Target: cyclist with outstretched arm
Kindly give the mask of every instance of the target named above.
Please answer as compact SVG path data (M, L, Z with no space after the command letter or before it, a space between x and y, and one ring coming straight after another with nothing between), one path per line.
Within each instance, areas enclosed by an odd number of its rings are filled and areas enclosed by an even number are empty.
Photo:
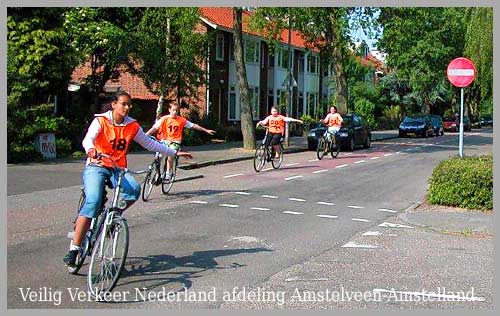
M204 132L210 135L214 135L216 131L207 129L197 124L191 122L182 116L178 115L179 109L177 104L171 104L169 108L169 114L162 117L145 133L148 135L152 135L157 132L157 138L163 143L176 151L180 149L181 144L183 137L183 132L184 128L192 129ZM173 157L168 156L164 165L163 178L165 181L169 181L172 174Z
M275 159L279 159L279 145L285 132L285 122L297 122L301 124L304 122L298 119L283 116L278 113L278 109L275 105L271 109L271 115L267 116L264 120L258 122L256 126L268 126L268 131L266 135L265 142L265 147L272 145L276 156Z
M117 172L114 167L113 160L119 168L127 168L126 154L133 140L149 151L160 152L170 156L176 155L191 158L191 154L186 152L178 152L146 135L136 120L128 116L129 111L132 107L130 94L122 91L116 93L111 103L112 110L100 114L96 114L82 143L88 158L82 174L85 196L85 200L75 224L74 235L68 252L63 260L68 266L74 266L82 242L87 231L101 204L105 180L110 179L115 186ZM125 204L124 210L134 203L140 196L140 184L129 174L125 174L122 184L123 191L121 196ZM99 154L107 155L112 159L101 159Z

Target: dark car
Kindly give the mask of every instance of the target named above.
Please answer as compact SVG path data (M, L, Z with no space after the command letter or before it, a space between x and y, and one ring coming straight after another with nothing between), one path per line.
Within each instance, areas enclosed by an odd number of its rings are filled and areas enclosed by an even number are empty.
M366 148L371 147L371 130L362 117L356 114L348 114L344 116L342 126L338 133L338 137L341 147L351 151L355 149L356 146L362 146ZM307 140L308 140L308 148L311 150L315 150L317 146L318 140L326 131L327 127L324 125L310 130Z
M482 126L481 122L478 117L472 117L471 122L471 128L482 128Z
M399 127L399 137L413 136L428 137L434 135L434 130L430 115L415 115L413 116L406 116L401 123Z
M439 136L445 135L444 134L443 122L441 116L437 115L430 115L434 131L434 135Z
M481 117L479 120L482 126L486 126L488 125L492 126L493 124L493 120L491 116L483 116L485 117Z

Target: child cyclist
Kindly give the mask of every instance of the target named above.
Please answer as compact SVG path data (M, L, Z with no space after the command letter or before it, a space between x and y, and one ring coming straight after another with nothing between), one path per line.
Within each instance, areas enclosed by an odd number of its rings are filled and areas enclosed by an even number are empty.
M334 135L340 130L343 119L341 115L337 112L337 107L335 106L331 106L330 109L330 113L328 113L326 117L322 120L321 121L322 123L327 124L328 128L326 134L328 140L330 140L330 135Z
M279 159L279 144L285 132L285 122L297 122L303 124L303 120L295 119L290 117L286 117L282 115L279 115L277 106L273 106L271 109L271 115L267 116L264 120L258 122L256 126L258 127L259 125L264 126L268 125L268 132L265 139L265 147L272 145L275 153L275 159Z
M145 133L148 135L152 135L157 132L157 137L160 141L176 151L179 151L183 136L183 128L191 128L200 131L202 131L210 135L214 135L216 131L207 129L197 124L192 123L185 118L179 115L179 108L177 104L171 104L169 108L169 114L162 117ZM163 177L164 181L169 181L172 174L173 156L168 156L164 165Z

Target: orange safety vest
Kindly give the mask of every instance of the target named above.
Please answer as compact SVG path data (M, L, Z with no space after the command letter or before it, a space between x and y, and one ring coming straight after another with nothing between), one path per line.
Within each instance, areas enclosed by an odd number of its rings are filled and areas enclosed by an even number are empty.
M340 114L336 113L332 115L330 115L328 122L328 126L331 127L341 127L341 118Z
M136 121L131 122L123 126L114 125L109 119L104 116L96 116L99 122L101 127L100 131L94 143L94 147L98 153L102 153L112 157L118 167L127 168L127 162L126 155L130 144L135 137L140 127L139 123ZM92 163L98 164L103 166L113 168L113 163L108 159L104 158L100 160L96 159L91 159Z
M157 138L159 139L171 141L181 142L183 138L183 130L186 124L187 119L181 116L177 116L176 118L173 118L169 115L164 118L162 123L158 131Z
M268 120L269 132L271 133L275 133L275 134L279 133L283 134L285 125L284 116L280 115L275 116L271 115L269 117L268 115Z

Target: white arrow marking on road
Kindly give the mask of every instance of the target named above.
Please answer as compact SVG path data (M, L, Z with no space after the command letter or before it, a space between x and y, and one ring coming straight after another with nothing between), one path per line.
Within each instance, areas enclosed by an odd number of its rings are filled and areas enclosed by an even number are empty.
M393 155L393 153L388 153L383 155L386 157Z
M279 198L277 196L267 195L262 195L263 198L268 198L275 199Z
M363 222L370 222L370 220L358 218L352 218L352 221Z
M229 204L218 204L223 207L235 208L239 207L239 205Z
M341 168L346 167L349 165L347 164L342 164L344 165L340 165L335 168Z
M289 200L294 201L305 202L306 200L298 198L289 198Z
M398 224L386 222L380 224L377 226L381 227L398 228L415 228L410 226Z
M351 205L346 207L349 207L347 208L360 209L365 208L363 206L359 206Z
M300 164L298 163L291 163L289 164L284 165L286 166L292 166Z
M195 201L190 201L190 203L197 204L207 204L209 203L205 201L193 200Z
M321 169L323 170L314 171L313 173L315 174L325 172L329 170L327 169Z
M320 160L318 159L310 159L312 160L308 160L308 162L315 162Z
M294 176L283 179L286 181L295 179L304 177L301 175L297 175L299 176Z
M380 211L393 213L397 213L398 212L391 209L381 208L377 209Z
M301 215L304 213L299 212L287 211L282 212L286 214L297 215Z
M255 207L251 207L252 210L268 211L271 209L265 208Z
M378 236L382 235L382 233L378 231L368 231L364 233L363 232L362 236Z
M451 68L453 69L448 69L448 75L453 76L474 76L474 70L472 69L455 69Z
M243 175L244 174L234 174L230 175L224 176L224 178L230 178Z
M361 160L354 162L356 164L363 163L366 161L364 160Z
M394 289L390 290L382 289L374 289L373 292L377 292L381 294L383 293L387 293L391 296L398 293L398 297L408 297L417 296L437 298L448 299L458 301L485 301L485 297L469 297L465 295L445 294L429 292L422 292L400 291L395 291Z
M331 206L336 205L334 203L326 202L317 202L317 204L323 205L327 205Z
M348 242L341 247L346 248L366 248L371 249L378 248L378 246L369 245L357 244L354 242Z
M328 215L324 215L320 214L322 215L317 215L317 217L323 218L327 218L334 219L338 218L338 216Z
M242 195L249 195L252 193L237 191L239 192L235 192L235 194Z
M372 157L369 159L373 160L381 158L382 157L377 156L376 157Z

